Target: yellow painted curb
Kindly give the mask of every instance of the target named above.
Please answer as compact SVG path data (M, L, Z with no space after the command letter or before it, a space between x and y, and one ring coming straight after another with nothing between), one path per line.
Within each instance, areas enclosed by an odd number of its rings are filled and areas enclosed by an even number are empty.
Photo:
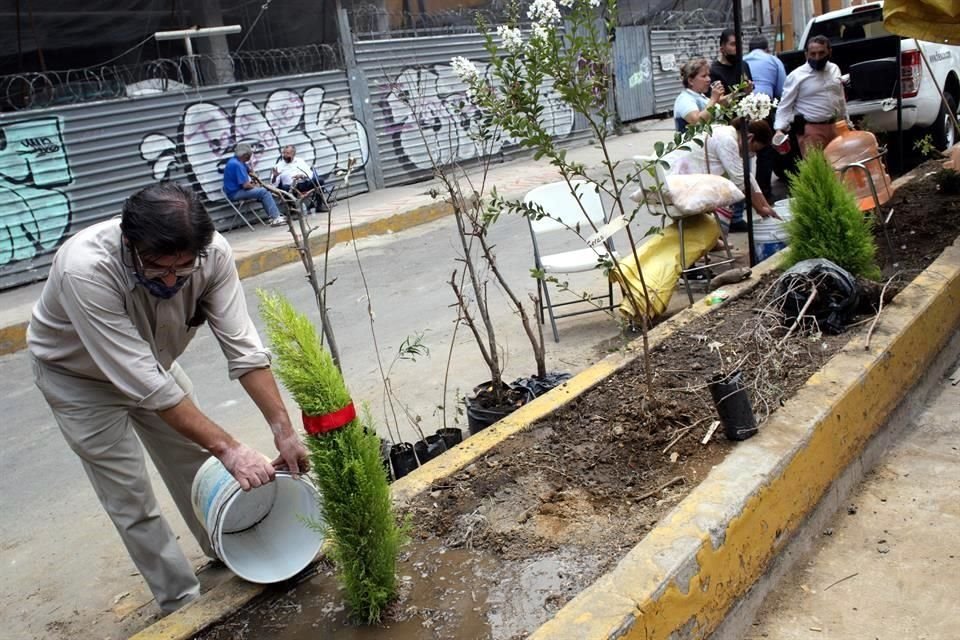
M402 506L436 482L450 476L474 462L500 443L573 400L611 375L631 364L641 355L638 338L621 352L613 353L575 376L559 387L527 404L490 427L466 439L462 444L427 463L391 485L391 493L394 504ZM266 587L247 583L233 577L203 595L198 601L166 617L135 636L135 640L186 640L205 628L225 618L261 593ZM651 348L694 320L716 309L701 301L650 330L649 338ZM730 295L729 300L735 299L756 286L762 276L776 268L780 258L771 258L753 268L753 275L749 280L724 288Z
M719 624L734 603L752 586L832 483L860 452L960 325L960 244L958 240L900 294L895 303L885 308L867 351L864 337L855 338L770 419L759 436L739 445L719 466L610 572L576 597L529 638L536 640L576 638L580 640L609 639L677 640L707 637Z
M402 231L431 222L452 214L452 206L447 202L436 202L380 219L355 226L352 231L348 228L335 229L330 237L329 246L331 247L354 240L373 236ZM287 245L265 249L237 259L236 264L240 278L244 279L255 276L299 260L299 254L291 242ZM0 356L10 354L26 348L26 334L27 322L0 328ZM315 256L323 255L328 243L326 234L311 238L311 248Z
M16 352L26 347L26 332L28 324L27 321L13 325L4 327L0 327L0 356Z
M194 602L158 621L143 631L131 636L130 640L183 640L191 637L248 603L263 591L263 585L248 583L234 578L229 580L207 593Z
M449 202L437 202L366 223L356 225L352 230L348 227L334 230L330 235L329 244L326 234L315 236L310 241L311 249L315 256L322 255L328 245L332 247L344 243L372 236L401 231L437 220L451 214L453 210ZM248 278L299 260L299 255L292 243L287 245L263 250L237 260L237 268L241 278Z

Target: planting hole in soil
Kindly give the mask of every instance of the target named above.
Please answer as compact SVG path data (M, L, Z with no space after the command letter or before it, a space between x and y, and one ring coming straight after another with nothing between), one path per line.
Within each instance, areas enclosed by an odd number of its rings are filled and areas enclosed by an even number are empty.
M749 292L678 329L653 349L653 391L645 388L641 358L560 409L507 440L457 474L437 482L408 505L412 538L397 567L403 589L380 626L351 626L330 566L321 562L318 574L298 585L272 588L266 597L198 637L205 639L389 638L393 639L488 638L503 640L526 637L583 589L607 572L735 446L718 430L705 446L700 443L717 414L707 383L717 374L740 370L762 436L766 419L853 336L867 332L872 315L859 315L845 333L832 337L805 325L786 337L769 298L776 275L768 275ZM901 187L889 204L895 211L889 233L895 249L891 257L879 226L876 231L880 265L888 277L898 271L906 283L929 263L960 233L960 196L937 194L929 174Z

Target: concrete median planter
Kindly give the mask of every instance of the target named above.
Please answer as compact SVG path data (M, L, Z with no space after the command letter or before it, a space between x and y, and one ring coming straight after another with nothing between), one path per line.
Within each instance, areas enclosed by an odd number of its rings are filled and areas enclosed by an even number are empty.
M750 589L838 476L855 459L932 362L960 324L960 240L949 247L884 310L866 350L864 335L855 336L766 422L757 436L738 445L610 571L578 594L529 637L539 639L704 638L716 629L732 606ZM568 381L391 485L395 502L405 506L440 480L455 475L538 420L565 405L639 357L638 352L614 353ZM185 638L226 615L258 591L235 580L134 637L141 638ZM714 308L700 303L653 330L651 338L654 345ZM757 268L753 280L728 289L734 298L751 289L773 265L771 260Z

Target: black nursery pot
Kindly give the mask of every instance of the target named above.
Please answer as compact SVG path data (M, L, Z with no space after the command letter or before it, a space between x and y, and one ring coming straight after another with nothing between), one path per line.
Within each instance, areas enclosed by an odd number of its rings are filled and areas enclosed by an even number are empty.
M466 400L466 411L468 423L468 428L471 435L474 435L498 421L513 412L516 409L512 407L506 408L482 408L473 402Z
M421 440L414 443L414 450L418 459L420 464L424 464L446 451L448 447L441 436L434 434L425 437L425 440Z
M452 427L445 428L437 429L436 435L442 438L445 443L448 450L461 443L463 439L463 433L461 429Z
M390 458L391 444L385 438L380 438L380 445L381 459L387 478L388 483L393 481L393 472Z
M727 438L734 441L743 441L757 434L758 428L747 391L743 384L741 370L736 370L728 374L718 374L709 381L709 388L712 396Z
M392 464L394 473L394 478L398 480L417 468L418 465L413 446L409 443L403 442L392 446L390 452L390 460Z
M523 397L515 404L511 403L505 406L482 407L478 398L480 394L486 393L491 386L491 382L486 382L474 388L474 397L465 397L465 402L469 433L474 435L517 410L521 405L531 401L534 397L530 390L522 387L509 387L511 392Z

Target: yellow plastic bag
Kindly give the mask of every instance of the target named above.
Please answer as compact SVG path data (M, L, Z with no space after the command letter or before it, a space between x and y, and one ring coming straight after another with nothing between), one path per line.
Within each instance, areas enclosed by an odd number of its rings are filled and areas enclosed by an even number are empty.
M885 0L883 8L884 26L891 33L902 36L915 38L920 40L957 45L960 45L960 0Z
M678 229L674 223L665 227L662 235L652 236L636 246L636 253L642 268L650 303L648 308L632 251L619 261L620 269L610 269L610 280L619 284L624 291L624 298L619 309L627 318L636 319L637 313L634 303L639 307L639 311L651 320L665 311L672 296L681 272ZM720 227L711 213L684 218L684 231L686 267L690 266L715 246L720 235ZM625 281L621 280L620 271L624 274ZM632 292L633 296L628 296L626 291Z

